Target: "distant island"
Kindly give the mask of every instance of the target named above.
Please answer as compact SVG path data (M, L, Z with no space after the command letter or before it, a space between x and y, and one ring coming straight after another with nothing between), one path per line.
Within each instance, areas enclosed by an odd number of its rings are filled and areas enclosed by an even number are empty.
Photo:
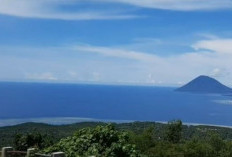
M185 85L177 89L176 90L176 91L183 92L202 93L212 93L223 94L227 94L232 93L232 88L230 88L224 85L215 79L208 76L206 76L202 75L198 77L191 81Z

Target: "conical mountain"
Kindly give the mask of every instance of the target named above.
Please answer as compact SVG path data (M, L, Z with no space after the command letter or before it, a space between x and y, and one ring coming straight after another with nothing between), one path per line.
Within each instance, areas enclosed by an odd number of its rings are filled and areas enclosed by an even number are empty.
M177 89L176 91L186 92L203 93L232 93L232 89L224 85L215 79L208 76L204 76L202 75L198 77L191 81L185 85Z

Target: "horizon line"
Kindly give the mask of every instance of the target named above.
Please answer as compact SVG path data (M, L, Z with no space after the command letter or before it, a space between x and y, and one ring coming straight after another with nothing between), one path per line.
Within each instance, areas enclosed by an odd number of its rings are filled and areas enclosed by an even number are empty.
M44 84L59 84L82 85L101 85L124 86L141 86L158 87L167 87L165 88L171 87L175 87L177 88L182 86L183 85L179 86L176 84L159 84L145 83L141 83L123 82L106 82L88 81L51 81L47 80L43 81L39 80L0 80L0 83L27 83Z

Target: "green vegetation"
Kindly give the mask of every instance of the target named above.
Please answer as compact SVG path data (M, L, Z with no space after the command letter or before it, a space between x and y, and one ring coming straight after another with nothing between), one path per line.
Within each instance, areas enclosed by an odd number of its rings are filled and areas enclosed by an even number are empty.
M93 129L87 128L82 129L76 132L73 136L63 139L58 143L44 150L46 154L47 153L48 153L60 151L66 152L65 153L67 157L88 156L95 155L93 156L110 157L137 157L139 153L138 152L135 148L135 146L131 144L129 144L129 138L126 132L117 131L112 125L108 125L104 127L103 126L99 126Z
M179 119L178 121L174 121L168 122L166 133L166 138L169 142L173 143L177 143L180 142L182 134L182 123Z
M68 157L93 155L100 156L110 156L115 157L119 156L132 157L136 156L147 157L232 157L232 129L219 127L205 126L190 126L182 125L182 121L172 121L167 124L148 122L139 122L109 125L105 123L97 123L93 122L85 123L80 123L69 125L56 126L43 124L30 123L9 127L4 127L0 128L0 146L12 146L20 150L24 150L29 147L36 147L41 151L48 153L55 151L64 151Z
M56 143L62 138L64 138L70 136L77 130L88 127L95 127L99 125L107 125L104 123L93 123L89 122L87 123L82 123L67 125L62 125L58 126L45 124L39 123L26 123L18 125L5 127L0 127L0 147L9 146L17 147L15 144L15 137L17 134L22 135L33 134L40 133L42 137L43 136L48 136L51 140L52 138L52 143Z
M130 143L137 145L140 151L143 156L154 157L232 157L232 141L227 139L228 140L223 140L217 132L217 129L213 130L210 128L204 128L202 134L198 132L199 133L194 133L192 137L184 138L183 135L182 125L181 121L173 121L168 123L164 132L163 136L157 136L155 130L151 128L145 129L142 134L136 135L137 134L132 134ZM206 135L203 137L202 135Z
M45 148L54 144L52 137L51 137L47 135L43 135L38 132L34 132L32 133L28 133L24 135L22 134L16 134L14 138L14 145L16 150L20 150L25 151L29 148L34 148L41 149Z

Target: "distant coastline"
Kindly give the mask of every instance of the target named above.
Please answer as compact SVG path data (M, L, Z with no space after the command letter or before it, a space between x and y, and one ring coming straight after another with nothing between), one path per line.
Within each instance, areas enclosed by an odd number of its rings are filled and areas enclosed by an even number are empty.
M116 120L98 119L90 118L72 117L45 117L43 118L30 118L8 119L0 119L0 127L9 126L19 125L20 124L30 122L38 123L42 123L54 125L64 125L76 123L83 122L109 122L122 123L135 122L132 120Z
M130 123L137 122L134 120L119 120L101 119L88 118L74 117L53 117L48 118L44 117L45 118L31 118L13 119L0 119L0 127L4 127L18 125L25 123L33 122L34 123L42 123L52 125L65 125L77 123L86 122L93 122L118 123ZM184 125L191 126L208 126L217 127L228 128L232 128L232 126L228 125L207 124L200 123L183 122ZM138 121L141 122L154 122L159 123L166 124L169 122L165 121Z

